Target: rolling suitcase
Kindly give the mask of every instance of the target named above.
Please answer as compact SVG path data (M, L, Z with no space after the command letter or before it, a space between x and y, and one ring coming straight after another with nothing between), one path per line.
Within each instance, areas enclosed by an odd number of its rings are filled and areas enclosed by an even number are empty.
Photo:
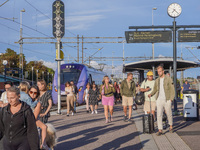
M143 133L147 133L150 134L154 132L154 119L152 114L150 114L152 113L148 114L142 116L143 128ZM150 111L151 113L151 98L150 100Z

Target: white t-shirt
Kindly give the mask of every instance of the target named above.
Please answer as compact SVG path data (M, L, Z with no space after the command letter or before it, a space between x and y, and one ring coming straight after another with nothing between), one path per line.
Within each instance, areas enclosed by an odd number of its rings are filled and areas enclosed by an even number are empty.
M7 96L7 92L6 91L2 93L0 101L3 101L3 103L8 103Z
M160 78L160 83L159 88L160 86L159 91L158 100L166 100L166 98L164 88L164 78Z
M150 101L150 98L149 100L148 96L153 90L155 82L155 80L150 81L147 79L148 80L144 80L142 83L141 88L147 89L145 88L149 87L150 89L150 90L146 92L144 92L145 96L145 101ZM156 94L151 97L151 101L156 101Z

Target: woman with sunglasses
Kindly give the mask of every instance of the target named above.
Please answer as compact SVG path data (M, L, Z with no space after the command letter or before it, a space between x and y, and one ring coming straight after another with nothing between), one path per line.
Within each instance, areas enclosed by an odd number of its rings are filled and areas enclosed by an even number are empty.
M37 102L37 103L36 107L32 109L36 120L36 124L38 128L39 127L41 130L41 144L40 148L43 149L48 149L48 147L45 141L47 132L47 126L39 120L39 115L41 108L41 104L38 100L38 98L40 94L39 88L35 85L34 85L30 87L29 91L29 95L32 99L33 102Z

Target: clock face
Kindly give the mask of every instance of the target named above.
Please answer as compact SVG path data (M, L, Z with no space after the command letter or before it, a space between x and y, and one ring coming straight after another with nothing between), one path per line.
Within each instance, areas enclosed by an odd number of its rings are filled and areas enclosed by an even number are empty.
M169 16L173 18L175 18L179 16L181 14L182 10L182 9L180 5L176 3L173 3L169 5L167 11Z

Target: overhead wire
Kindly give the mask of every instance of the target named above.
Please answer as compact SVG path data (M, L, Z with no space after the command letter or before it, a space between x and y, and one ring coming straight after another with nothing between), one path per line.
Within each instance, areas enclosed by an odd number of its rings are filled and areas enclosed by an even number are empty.
M43 54L41 55L49 56L55 58L55 56L44 53L43 53L29 49L25 48L22 49L32 52L33 53ZM8 45L15 47L19 48L18 47L18 46L8 43L0 41L0 43Z

